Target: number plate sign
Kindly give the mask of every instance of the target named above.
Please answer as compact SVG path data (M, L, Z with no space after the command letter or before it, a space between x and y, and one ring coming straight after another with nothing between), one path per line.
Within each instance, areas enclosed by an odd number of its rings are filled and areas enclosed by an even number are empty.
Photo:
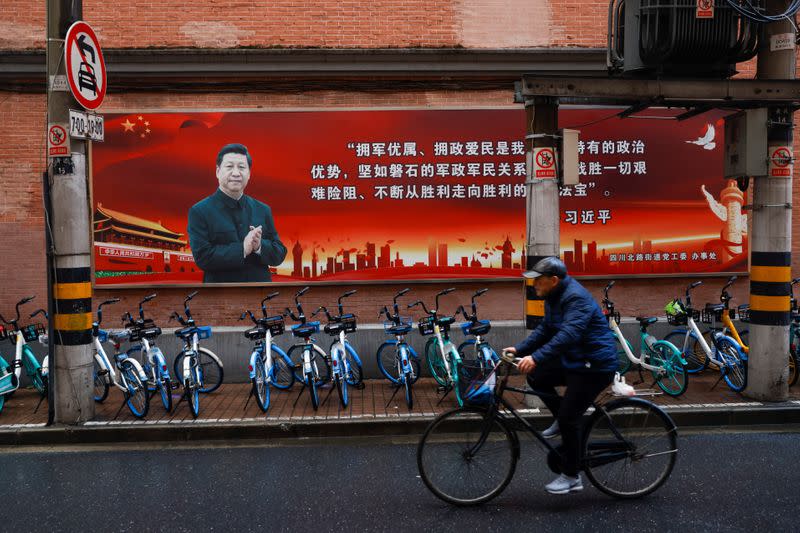
M102 142L104 139L104 120L102 115L92 114L74 110L69 110L69 129L70 137L82 139L88 139Z

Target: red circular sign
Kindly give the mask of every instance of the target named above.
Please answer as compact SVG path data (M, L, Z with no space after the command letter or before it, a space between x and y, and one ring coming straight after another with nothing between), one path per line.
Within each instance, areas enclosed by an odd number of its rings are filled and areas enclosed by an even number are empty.
M74 97L85 109L94 110L101 105L105 95L107 82L105 64L99 42L93 30L87 23L80 21L73 24L67 32L65 43L65 60L68 84Z
M59 146L65 143L67 136L65 129L59 125L53 125L49 130L49 138L51 146Z
M537 152L536 157L536 161L537 165L541 168L549 168L553 166L555 162L555 157L553 149L545 148Z
M771 158L774 165L778 167L786 167L790 164L792 159L792 155L789 149L785 147L780 147L773 151Z

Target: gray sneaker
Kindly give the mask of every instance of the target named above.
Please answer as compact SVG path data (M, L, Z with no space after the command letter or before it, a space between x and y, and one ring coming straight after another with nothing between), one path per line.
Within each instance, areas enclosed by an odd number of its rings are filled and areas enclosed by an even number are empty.
M552 482L545 486L546 491L551 494L566 494L570 492L577 492L583 490L582 478L581 478L580 474L574 478L561 474Z
M560 435L560 430L559 425L556 419L550 427L546 429L542 432L542 436L547 439L550 439Z

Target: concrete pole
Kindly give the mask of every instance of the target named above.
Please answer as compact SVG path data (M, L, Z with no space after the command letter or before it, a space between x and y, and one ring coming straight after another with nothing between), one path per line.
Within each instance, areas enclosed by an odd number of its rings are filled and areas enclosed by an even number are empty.
M751 398L768 401L785 401L788 397L788 369L791 278L791 240L792 164L785 160L790 171L786 172L781 168L774 173L775 164L770 163L768 176L754 176L751 245L750 300L751 318L749 341L748 382L745 395ZM773 35L789 34L791 43L795 43L795 29L789 20L766 24L758 55L757 78L762 79L795 79L795 49L772 51L771 44ZM779 148L786 147L791 158L793 142L793 111L785 107L769 108L768 139L768 157L772 157ZM766 13L783 12L787 7L787 0L767 0Z
M539 260L548 256L560 257L559 224L560 220L559 201L559 189L557 179L537 179L533 174L533 148L548 147L555 149L556 143L558 104L555 98L537 96L532 100L526 101L526 135L528 182L526 198L527 206L526 210L527 222L526 227L527 247L526 268L530 269ZM532 280L526 280L526 327L533 330L544 317L544 303L534 292Z
M50 371L56 423L75 424L94 418L95 409L92 397L93 385L93 364L91 326L91 217L86 170L86 141L73 139L69 143L70 156L49 159L49 180L51 211L49 219L52 238L53 264L47 266L52 271L54 311L50 317L52 331ZM69 92L51 90L50 81L52 76L65 74L64 40L68 26L82 17L82 0L47 0L47 51L48 95L47 108L48 124L68 124L70 108L81 109Z

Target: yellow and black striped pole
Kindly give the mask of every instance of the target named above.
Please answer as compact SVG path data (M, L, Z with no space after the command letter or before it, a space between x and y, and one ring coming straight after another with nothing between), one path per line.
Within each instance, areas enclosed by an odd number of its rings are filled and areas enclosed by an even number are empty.
M525 279L525 303L526 329L535 329L543 319L544 315L544 300L536 295L534 288L534 279ZM547 256L527 256L526 261L526 269L529 270L540 260Z
M752 252L751 257L750 284L750 323L771 326L786 326L790 324L791 318L790 308L791 292L791 254L787 252Z
M92 301L91 268L57 268L54 280L53 289L55 313L53 317L54 342L58 345L65 346L74 346L92 343Z

